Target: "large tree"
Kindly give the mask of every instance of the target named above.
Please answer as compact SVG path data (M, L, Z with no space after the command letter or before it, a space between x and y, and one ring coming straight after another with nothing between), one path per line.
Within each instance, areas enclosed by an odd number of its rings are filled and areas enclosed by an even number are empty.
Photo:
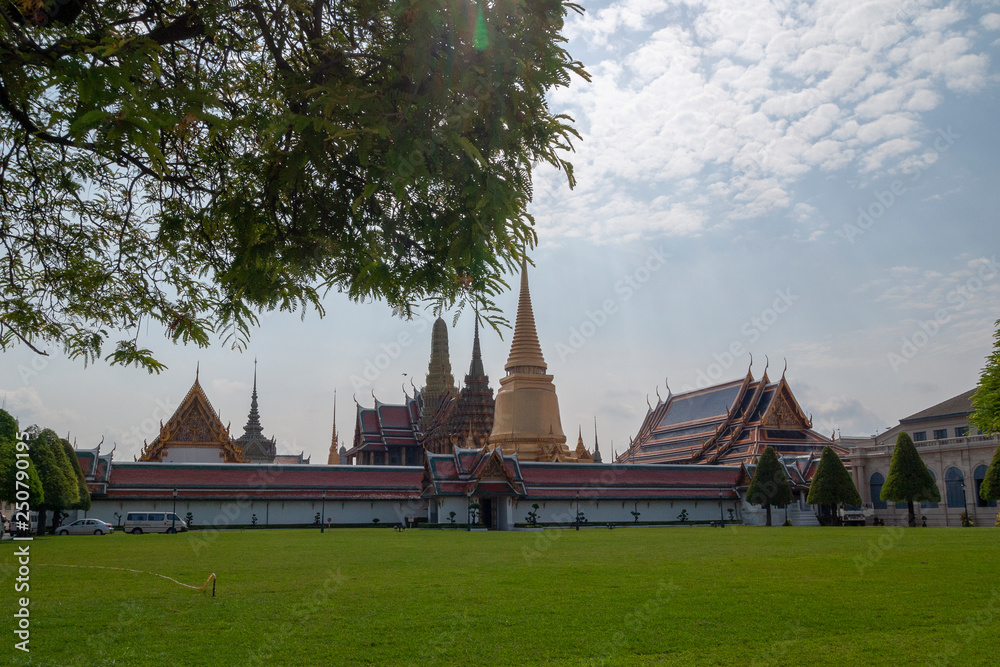
M825 446L815 473L811 481L807 502L812 505L826 505L830 506L845 505L860 505L862 501L861 497L852 478L837 453L831 447Z
M85 476L75 451L67 439L62 439L61 444L65 455L73 471L75 482L77 486L79 500L70 507L72 509L78 509L86 511L92 507L89 489Z
M29 450L30 456L38 472L43 486L44 500L38 507L38 535L44 535L46 527L46 513L51 510L53 514L52 527L53 531L57 528L61 511L71 507L80 501L79 492L75 475L58 436L50 429L31 428Z
M490 299L506 288L503 276L536 239L528 212L533 164L546 162L565 172L571 185L572 118L550 112L546 94L586 71L562 47L561 31L567 10L580 8L562 0L260 0L235 3L180 0L1 0L0 5L0 243L5 247L0 272L0 345L61 346L72 356L161 369L152 352L137 345L136 334L152 319L175 341L208 345L215 336L242 346L261 310L320 308L323 294L331 288L355 300L382 299L404 316L427 298L438 308L475 302L495 326L503 321ZM107 341L121 335L114 352L104 354Z
M987 501L994 500L1000 500L1000 447L998 447L986 472L979 491L980 498ZM998 512L996 525L1000 527L1000 512Z
M771 507L784 507L791 502L794 498L785 469L771 446L767 446L758 461L751 483L746 492L746 499L750 504L763 506L766 510L766 526L771 526Z
M908 524L911 528L916 526L914 502L940 502L940 492L930 472L920 456L909 434L901 431L897 438L886 480L882 488L880 499L885 501L906 502L908 510Z
M972 399L974 410L970 420L983 433L989 434L1000 433L1000 319L996 322L997 330L994 335L995 342L992 353L988 356L975 393Z
M0 409L0 501L11 504L17 503L18 480L24 485L21 489L27 488L29 506L35 507L44 500L42 484L30 457L20 459L24 462L20 468L17 464L17 437L19 433L17 421L5 410ZM19 474L19 470L24 472Z

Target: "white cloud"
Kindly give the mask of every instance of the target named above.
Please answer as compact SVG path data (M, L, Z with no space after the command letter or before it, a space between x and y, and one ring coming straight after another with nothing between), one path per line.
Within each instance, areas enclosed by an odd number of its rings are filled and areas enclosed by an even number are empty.
M546 237L581 236L600 242L660 233L694 234L714 225L754 218L794 207L796 185L811 173L843 171L864 183L928 162L928 132L922 114L940 107L949 91L971 92L984 88L990 76L989 59L965 28L969 16L964 2L901 2L878 0L862 3L822 0L812 3L758 2L751 5L733 0L621 0L567 21L571 54L577 46L598 56L598 65L588 65L594 80L553 94L553 104L576 117L584 138L573 157L580 186L568 194L555 173L538 172L534 210ZM989 30L1000 14L986 14L978 22Z
M5 405L4 409L19 421L19 428L23 429L35 423L43 428L50 427L58 427L64 423L77 418L77 414L70 410L59 410L50 408L44 404L36 389L31 386L24 386L14 390L0 389L0 395Z
M985 29L993 31L1000 30L1000 14L996 13L985 14L980 20L980 23Z

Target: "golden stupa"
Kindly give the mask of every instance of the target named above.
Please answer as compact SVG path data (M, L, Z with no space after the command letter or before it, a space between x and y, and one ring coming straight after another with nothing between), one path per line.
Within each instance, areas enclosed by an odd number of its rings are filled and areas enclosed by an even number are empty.
M568 448L562 427L553 376L546 374L547 366L542 354L536 330L528 285L526 262L523 262L517 315L510 353L505 368L506 376L501 379L496 398L493 426L489 441L490 448L501 447L503 454L516 454L521 461L577 461L577 456Z

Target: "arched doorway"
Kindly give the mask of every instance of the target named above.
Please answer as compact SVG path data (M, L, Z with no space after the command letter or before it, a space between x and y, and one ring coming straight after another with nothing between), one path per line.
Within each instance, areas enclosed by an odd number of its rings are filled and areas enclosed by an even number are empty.
M987 467L986 465L979 465L974 471L974 483L976 506L981 507L997 507L997 500L983 500L980 496L980 488L985 478Z
M948 508L966 508L966 499L964 485L964 476L961 470L956 467L949 467L945 473L945 477L947 504Z
M870 485L871 497L874 509L887 509L887 503L880 498L881 491L885 481L885 477L880 472L874 472L870 478Z

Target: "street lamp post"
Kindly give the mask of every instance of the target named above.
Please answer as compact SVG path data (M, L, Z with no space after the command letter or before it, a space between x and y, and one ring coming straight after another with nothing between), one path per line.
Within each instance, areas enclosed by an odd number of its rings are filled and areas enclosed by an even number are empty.
M322 493L322 498L321 521L321 534L324 533L325 527L325 504L326 492L325 489Z
M723 498L723 492L720 488L719 493L720 517L720 525L724 525L724 521Z
M175 487L173 490L173 512L171 522L172 520L172 533L176 533L176 525L175 527L176 519L176 506L178 491Z

